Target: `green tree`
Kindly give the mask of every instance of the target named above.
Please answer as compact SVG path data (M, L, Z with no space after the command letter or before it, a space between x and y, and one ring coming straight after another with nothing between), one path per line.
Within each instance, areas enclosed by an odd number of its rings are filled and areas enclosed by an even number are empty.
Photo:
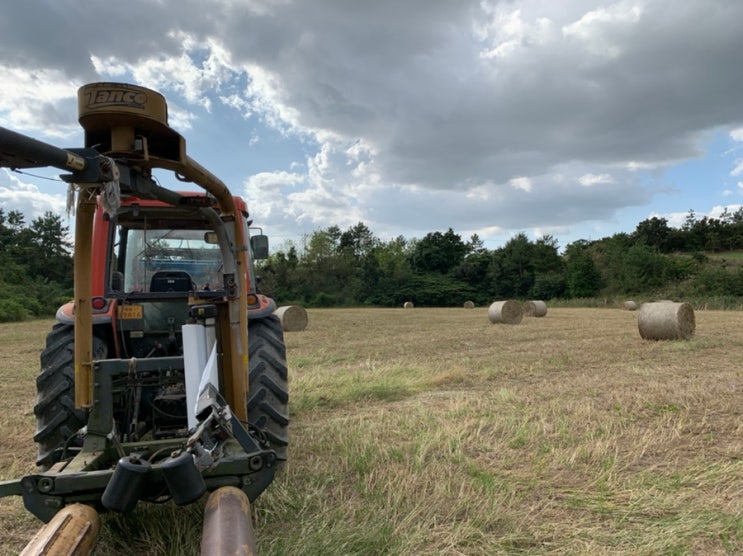
M364 223L359 222L342 233L339 242L340 255L345 259L346 263L352 265L355 270L352 288L347 288L347 294L354 303L367 302L369 297L373 296L380 274L378 262L374 255L374 251L381 243Z
M367 298L367 303L386 306L397 306L408 300L414 299L417 287L416 282L417 278L409 263L412 251L412 246L403 236L399 236L387 242L382 242L373 250L378 276L376 286Z
M561 297L566 289L564 260L559 256L559 246L555 237L546 234L534 242L532 253L534 272L534 282L529 296L535 299L550 299Z
M597 269L589 249L589 243L584 240L580 240L570 244L566 247L564 255L566 268L566 292L569 297L574 298L588 298L596 296L601 288L601 277Z
M55 314L60 297L72 296L72 257L69 252L70 245L67 236L67 228L63 226L59 217L49 213L35 220L30 227L26 225L24 215L17 210L6 213L0 208L0 321L21 320L28 317Z
M306 250L302 258L307 262L314 264L333 258L336 254L341 235L340 227L336 226L331 226L324 230L318 230L310 234L306 239Z
M73 260L71 256L72 244L69 239L69 228L63 224L60 216L47 211L44 215L33 220L30 229L30 241L34 247L32 251L34 255L29 262L29 268L32 275L42 277L68 287L72 287L73 273Z
M459 235L450 228L445 233L435 232L427 234L424 238L415 243L411 259L411 266L418 272L437 272L445 274L449 272L460 264L468 252L468 248Z
M646 245L637 244L630 247L622 258L622 271L620 275L621 285L620 292L625 293L636 293L663 286L670 278L670 266L667 258Z
M671 231L666 218L653 217L640 222L631 237L635 242L655 248L662 252L668 252L668 239Z
M364 223L359 222L341 234L339 240L339 248L343 251L351 255L357 259L360 259L370 254L373 249L379 244L379 241Z
M623 291L624 286L623 277L624 254L633 244L632 238L627 233L618 233L609 237L596 241L591 244L590 250L595 266L601 277L601 282L607 293L611 294Z
M503 299L512 297L523 298L529 297L534 283L534 271L533 246L524 233L519 233L508 241L503 247L494 251L490 267L490 274L493 294L497 298Z
M299 262L295 245L289 242L287 252L279 251L273 253L266 261L257 261L257 272L260 278L259 287L261 291L274 298L280 303L287 303L298 302L301 298L298 292L297 275L297 269Z
M298 270L299 285L303 299L310 304L317 304L325 306L334 305L344 305L352 302L349 292L356 288L355 265L352 256L344 256L340 249L340 241L342 233L338 226L331 226L326 229L316 231L310 235L307 250L302 257Z

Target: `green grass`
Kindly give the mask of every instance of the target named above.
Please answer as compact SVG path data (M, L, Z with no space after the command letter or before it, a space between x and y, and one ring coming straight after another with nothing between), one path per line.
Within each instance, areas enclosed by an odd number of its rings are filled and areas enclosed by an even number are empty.
M743 251L727 251L719 253L711 252L705 252L704 255L711 259L718 260L734 261L739 262L743 262Z

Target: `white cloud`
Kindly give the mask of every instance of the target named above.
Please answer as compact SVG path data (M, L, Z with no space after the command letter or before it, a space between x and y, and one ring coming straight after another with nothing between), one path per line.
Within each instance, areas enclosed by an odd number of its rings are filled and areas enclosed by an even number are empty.
M634 24L638 22L642 14L642 8L637 3L623 1L612 5L596 9L585 13L578 21L562 27L562 32L564 36L577 39L583 43L589 52L596 55L614 58L620 55L624 47L624 41L619 33L622 26Z
M651 162L628 161L620 165L620 166L632 172L647 170L651 170L663 165L667 161Z
M596 175L597 174L592 174L588 173L590 174L585 174L579 177L578 181L582 186L589 187L599 184L603 184L612 183L613 181L610 175L605 173Z
M230 168L229 183L245 183L252 211L289 234L301 228L366 221L375 232L414 234L447 227L503 234L523 230L574 230L576 226L612 221L629 208L671 201L664 173L670 166L700 155L708 130L730 129L729 140L743 142L740 56L743 40L737 23L743 19L743 4L718 0L665 0L544 2L540 0L376 3L213 0L207 11L197 0L133 0L125 5L95 3L75 12L75 28L65 24L70 3L50 3L40 18L33 2L10 2L0 25L7 49L0 48L0 65L5 77L0 87L0 125L66 139L81 132L76 124L75 91L85 80L131 80L166 93L172 125L200 143L199 162L210 168ZM68 40L81 27L89 32ZM146 5L149 18L136 16ZM743 175L740 161L732 175Z
M245 92L249 100L249 105L253 111L260 114L271 127L289 133L302 128L298 110L289 104L283 97L283 86L281 78L273 72L256 64L247 64L246 69L249 76L249 83Z
M730 214L734 213L741 208L741 204L730 204L726 205L716 205L711 208L706 215L712 218L720 218L722 214L726 211Z
M0 83L0 124L21 131L43 131L47 137L67 137L79 129L74 112L68 109L74 107L78 85L60 70L41 69L32 73L26 68L7 66L0 61L0 70L4 76Z
M531 45L542 45L548 41L553 23L549 18L542 17L538 18L531 24L523 20L519 8L508 12L499 7L493 8L483 3L484 10L491 19L483 24L477 21L473 27L475 37L486 46L479 51L479 57L486 59L500 58L505 59L519 49Z
M224 88L242 70L233 65L229 51L216 39L198 39L186 31L170 31L167 36L180 46L178 55L156 53L129 61L116 56L109 56L104 59L91 54L91 61L96 71L104 75L120 76L131 75L138 84L157 90L166 89L178 92L190 104L199 105L208 111L211 106L211 97L206 93Z
M19 210L25 215L27 223L38 217L42 216L47 212L66 214L66 198L67 184L58 181L59 193L53 194L45 193L39 190L38 186L24 181L10 171L3 169L0 173L0 205L6 213L12 210Z
M302 175L298 173L292 173L284 171L276 172L263 172L250 176L245 182L245 193L249 199L253 199L264 198L265 196L274 194L288 188L293 188L299 184L303 184L306 178Z
M510 180L509 183L514 189L520 190L528 193L532 191L532 184L531 180L527 177L518 177Z
M743 205L735 203L724 205L715 205L707 211L694 211L697 220L705 217L719 219L725 210L731 214L741 209ZM689 214L689 211L681 212L660 213L654 212L649 215L649 218L655 217L664 218L668 221L669 226L676 228L683 227ZM743 181L737 185L743 188Z

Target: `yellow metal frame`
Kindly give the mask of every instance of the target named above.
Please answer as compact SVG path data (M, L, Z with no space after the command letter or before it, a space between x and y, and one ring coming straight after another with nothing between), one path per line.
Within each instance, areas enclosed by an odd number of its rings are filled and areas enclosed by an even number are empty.
M164 97L155 91L133 85L116 83L94 83L80 88L78 92L79 121L88 135L106 133L110 138L110 151L103 153L110 156L123 155L136 160L138 168L143 171L159 168L172 171L182 179L193 182L215 197L225 221L231 221L234 227L237 297L228 299L227 322L221 323L221 329L229 331L223 339L225 399L238 419L247 423L248 362L247 303L248 237L231 193L224 183L186 154L185 139L167 125L167 107ZM93 220L96 204L94 193L84 187L80 192L77 207L75 242L75 404L77 408L89 408L93 402L92 333L91 300L91 263ZM166 151L175 155L170 157L160 156L161 150L154 147L156 141L164 141L172 147ZM144 144L137 148L138 138Z

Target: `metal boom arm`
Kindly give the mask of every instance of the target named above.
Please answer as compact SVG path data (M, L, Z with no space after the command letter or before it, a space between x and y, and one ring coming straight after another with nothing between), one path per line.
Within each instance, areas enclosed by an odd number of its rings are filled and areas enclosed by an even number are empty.
M87 165L86 159L82 156L2 127L0 127L0 166L15 168L27 168L51 166L62 170L83 171Z

